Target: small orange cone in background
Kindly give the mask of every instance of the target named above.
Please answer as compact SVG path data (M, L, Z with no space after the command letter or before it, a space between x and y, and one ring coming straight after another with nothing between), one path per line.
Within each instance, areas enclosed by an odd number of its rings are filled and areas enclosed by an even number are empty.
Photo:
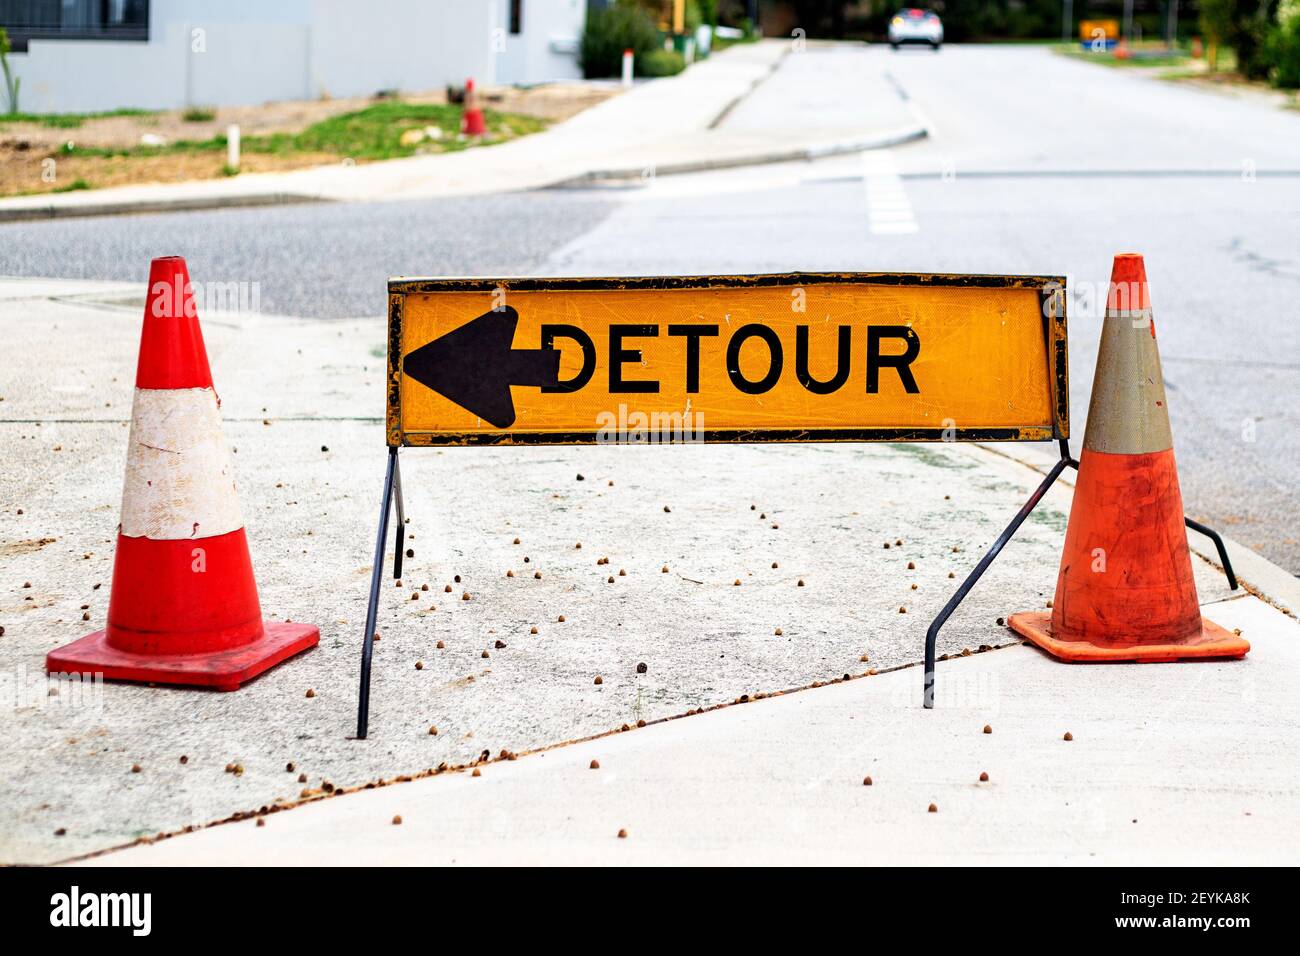
M121 512L106 628L47 654L46 669L52 673L102 674L103 678L208 687L229 691L278 663L318 643L319 631L314 625L263 621L216 395L184 259L170 256L152 262L137 370Z
M483 136L487 131L482 110L479 104L478 97L473 78L466 80L464 95L463 111L461 133L468 136Z
M1143 258L1135 253L1115 256L1083 448L1051 614L1031 611L1010 616L1010 627L1056 657L1071 662L1137 661L1168 662L1194 658L1241 658L1250 650L1248 641L1201 617L1186 535L1163 380Z

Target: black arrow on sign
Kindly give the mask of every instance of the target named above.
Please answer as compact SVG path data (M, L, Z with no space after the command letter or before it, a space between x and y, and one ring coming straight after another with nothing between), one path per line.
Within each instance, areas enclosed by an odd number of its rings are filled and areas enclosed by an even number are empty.
M516 350L511 347L518 320L517 310L509 306L489 311L408 354L403 361L403 371L417 381L498 428L509 428L516 420L510 386L554 386L558 384L560 351L554 349Z

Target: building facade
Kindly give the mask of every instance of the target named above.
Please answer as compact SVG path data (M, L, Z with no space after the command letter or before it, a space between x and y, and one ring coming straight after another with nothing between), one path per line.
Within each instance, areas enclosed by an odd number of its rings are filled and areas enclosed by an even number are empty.
M576 55L586 11L586 0L373 0L364 4L349 0L5 0L0 0L0 23L11 36L10 66L21 81L20 110L33 113L99 111L121 108L163 109L371 95L380 91L427 90L473 77L480 83L532 83L581 77Z

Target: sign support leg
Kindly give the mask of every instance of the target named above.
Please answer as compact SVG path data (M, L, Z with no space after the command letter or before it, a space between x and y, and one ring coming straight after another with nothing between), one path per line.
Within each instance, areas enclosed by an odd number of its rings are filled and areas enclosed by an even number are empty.
M1069 455L1067 439L1058 439L1061 456L1040 485L927 629L924 668L924 708L932 709L934 704L935 661L937 638L941 628L1027 517L1066 467L1079 468L1078 462ZM1211 528L1185 516L1186 526L1210 538L1216 546L1230 589L1237 590L1239 585L1222 537Z
M1077 463L1069 455L1066 439L1059 439L1061 456L1035 491L937 616L927 629L924 666L924 691L923 704L926 709L932 709L934 704L935 656L937 639L941 628L1043 497L1051 486L1067 466L1077 467Z
M367 738L371 665L378 604L390 510L392 510L394 491L398 490L399 529L402 510L398 470L398 447L390 447L386 471L381 510L366 618L361 666L356 738L363 740ZM401 538L399 537L398 557L395 569L400 574Z
M1208 537L1214 542L1225 574L1231 590L1237 590L1239 585L1227 552L1225 543L1219 534L1209 527L1185 516L1184 520L1186 526Z
M406 521L400 469L400 464L396 447L391 452L393 467L393 490L395 498L397 523L397 529L395 538L394 579L400 579L402 575Z

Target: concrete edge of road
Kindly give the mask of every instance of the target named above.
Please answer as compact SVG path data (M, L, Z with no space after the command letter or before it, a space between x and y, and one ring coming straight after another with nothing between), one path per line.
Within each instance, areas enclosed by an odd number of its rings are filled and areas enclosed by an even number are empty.
M924 125L918 124L881 133L848 138L794 148L720 157L709 157L672 163L590 170L578 176L551 184L548 188L572 188L612 182L624 182L642 179L647 169L653 169L655 176L693 173L745 167L807 161L891 147L925 138L930 134Z
M1215 528L1222 538L1239 582L1245 590L1292 618L1300 617L1300 579L1257 552L1225 535L1221 529ZM1032 446L1012 444L998 444L976 443L977 447L989 453L1009 459L1045 475L1056 459ZM1196 555L1222 572L1222 566L1216 549L1208 538L1189 530L1188 537L1190 548ZM1073 488L1074 480L1070 469L1066 469L1059 481Z
M325 202L332 201L326 197L282 191L158 198L116 199L110 197L103 201L89 201L72 205L54 203L17 207L0 207L0 222L40 221L54 219L167 212L197 211L214 209Z

